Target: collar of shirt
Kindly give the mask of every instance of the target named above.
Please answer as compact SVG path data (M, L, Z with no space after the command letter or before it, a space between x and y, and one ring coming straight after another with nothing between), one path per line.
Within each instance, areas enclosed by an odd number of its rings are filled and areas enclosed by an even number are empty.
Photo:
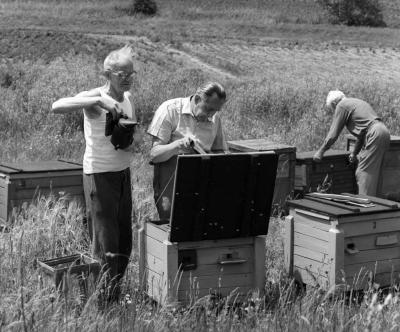
M192 99L194 96L195 95L191 95L183 100L182 114L186 114L191 115L197 122L197 119L192 110L191 103ZM213 117L208 117L207 120L207 122L215 122L215 115L211 116Z

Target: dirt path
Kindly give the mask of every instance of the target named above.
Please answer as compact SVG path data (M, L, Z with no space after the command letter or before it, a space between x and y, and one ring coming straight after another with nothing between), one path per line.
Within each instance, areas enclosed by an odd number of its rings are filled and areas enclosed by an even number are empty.
M168 55L175 62L182 65L187 68L193 68L200 69L211 74L220 77L224 80L235 80L239 78L228 71L206 62L201 59L186 52L162 43L155 43L146 37L141 37L121 35L115 35L97 34L87 33L86 36L93 38L101 38L110 41L121 43L129 43L142 47L148 51L151 51Z

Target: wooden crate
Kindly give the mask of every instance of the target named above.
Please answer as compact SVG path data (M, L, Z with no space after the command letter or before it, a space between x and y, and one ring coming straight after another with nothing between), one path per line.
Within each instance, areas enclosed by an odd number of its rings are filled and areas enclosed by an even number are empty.
M395 136L391 135L389 150L385 154L383 162L382 174L381 179L378 185L378 189L377 196L380 197L400 201L400 136ZM346 137L347 141L347 150L352 151L356 142L356 138L352 135L348 134Z
M317 191L318 186L322 185L325 179L331 184L327 192L332 193L338 193L345 192L354 193L358 192L355 176L355 170L354 166L349 164L348 158L349 152L347 151L335 150L327 150L324 155L321 162L317 163L313 161L313 156L316 151L297 153L296 157L295 178L295 188L297 192L304 193Z
M235 298L241 299L254 289L263 290L265 283L265 236L213 240L174 242L169 242L170 228L169 224L159 225L148 222L142 231L144 238L142 249L145 263L145 272L141 273L141 277L145 274L143 285L149 295L159 303L172 302L188 303L201 297L212 294L220 296L228 296L232 293Z
M395 202L368 196L353 196L367 198L376 205L368 208L352 206L311 198L306 195L304 199L289 201L290 215L286 217L285 234L285 263L287 271L300 282L310 285L319 285L326 289L334 286L345 285L354 289L365 289L371 281L382 286L387 286L399 281L400 271L400 206Z
M72 255L44 260L38 260L37 262L39 266L41 272L53 279L56 288L59 288L62 283L64 275L67 273L73 275L79 275L77 276L85 275L85 277L89 276L91 273L96 274L96 279L100 271L101 267L100 263L96 260L86 255L80 253Z
M286 200L293 197L295 173L296 153L296 148L292 146L273 142L266 139L250 139L248 140L227 141L228 145L231 152L246 152L269 151L274 151L278 156L278 163L273 202L273 207L278 208L285 206Z
M77 199L82 203L84 202L82 179L82 165L66 161L58 160L56 161L49 161L22 163L8 163L2 162L0 165L0 224L5 224L13 211L17 210L25 203L30 203L38 194L43 195L47 195L51 192L57 196L61 194L63 195L68 194L70 198Z
M139 232L139 273L143 289L160 304L169 301L187 304L196 298L211 294L226 296L235 291L240 298L252 290L263 291L265 283L265 235L267 234L278 158L273 152L247 154L209 155L189 155L179 156L175 176L171 217L168 224L160 224L156 222L147 222Z

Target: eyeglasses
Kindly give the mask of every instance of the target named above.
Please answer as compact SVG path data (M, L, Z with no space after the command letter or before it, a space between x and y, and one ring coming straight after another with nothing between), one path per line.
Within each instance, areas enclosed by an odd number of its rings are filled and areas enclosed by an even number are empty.
M134 71L130 73L126 73L122 71L116 72L112 71L112 73L116 75L119 79L124 80L131 80L133 79L135 74L137 73Z

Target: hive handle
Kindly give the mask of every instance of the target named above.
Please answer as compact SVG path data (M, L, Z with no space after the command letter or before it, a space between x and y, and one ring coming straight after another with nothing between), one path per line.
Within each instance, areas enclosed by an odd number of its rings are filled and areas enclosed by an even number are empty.
M396 234L391 234L393 235L381 236L377 236L376 241L376 246L384 246L393 245L398 243L398 238Z
M247 261L247 259L231 259L233 260L228 260L218 261L218 264L222 265L239 264L246 263Z

